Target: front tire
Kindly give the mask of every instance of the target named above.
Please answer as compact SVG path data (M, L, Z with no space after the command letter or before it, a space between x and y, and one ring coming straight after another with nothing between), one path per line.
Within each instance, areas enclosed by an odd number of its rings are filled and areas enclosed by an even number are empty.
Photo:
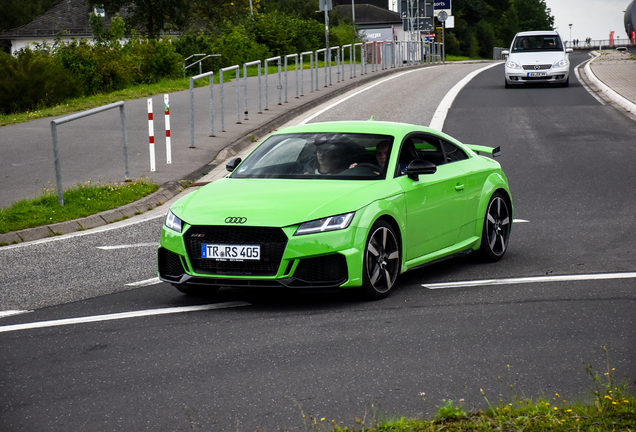
M510 209L508 203L501 193L496 192L490 199L485 216L480 249L479 250L481 256L485 261L492 262L500 260L506 252L509 240L512 222Z
M378 220L373 225L368 236L364 252L363 275L363 282L362 289L366 297L370 299L380 299L388 296L395 283L400 271L401 260L400 259L400 246L394 231L392 227L385 221Z

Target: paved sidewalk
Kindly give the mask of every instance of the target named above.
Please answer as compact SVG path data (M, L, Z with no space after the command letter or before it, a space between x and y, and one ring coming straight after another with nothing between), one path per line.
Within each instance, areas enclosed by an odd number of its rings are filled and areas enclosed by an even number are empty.
M607 96L615 103L636 116L636 56L630 53L613 50L608 51L594 52L592 53L598 56L589 63L590 78L601 90Z

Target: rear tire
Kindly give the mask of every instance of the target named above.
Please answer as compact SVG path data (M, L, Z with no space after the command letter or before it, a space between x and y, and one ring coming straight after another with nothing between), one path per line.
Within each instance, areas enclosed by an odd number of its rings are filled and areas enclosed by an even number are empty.
M479 254L484 261L493 262L500 260L506 252L508 244L512 221L511 214L508 202L500 192L496 192L490 199L485 216L480 249Z
M385 298L391 291L399 274L401 265L400 254L400 246L394 231L392 227L386 222L382 220L378 220L373 225L368 236L363 257L363 280L362 291L366 297L373 300Z

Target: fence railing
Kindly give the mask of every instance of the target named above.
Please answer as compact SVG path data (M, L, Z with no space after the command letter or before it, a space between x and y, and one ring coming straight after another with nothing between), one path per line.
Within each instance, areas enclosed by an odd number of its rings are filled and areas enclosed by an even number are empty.
M56 175L56 181L58 200L59 205L64 206L63 191L63 186L61 173L59 147L58 143L57 126L68 122L76 120L115 108L119 108L122 131L124 159L125 171L125 180L130 180L128 157L128 147L124 103L122 100L105 106L95 108L51 121L51 126L52 140L54 155L54 163Z

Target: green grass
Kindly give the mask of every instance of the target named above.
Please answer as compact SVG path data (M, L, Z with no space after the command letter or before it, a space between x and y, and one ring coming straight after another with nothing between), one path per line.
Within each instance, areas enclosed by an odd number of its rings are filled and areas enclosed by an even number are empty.
M89 181L81 185L75 185L64 192L64 207L58 204L57 192L53 189L43 188L43 194L35 199L20 200L7 209L0 209L0 234L30 228L76 219L119 207L133 202L157 190L158 186L145 180L137 180L132 182L112 183L105 183Z
M307 431L319 432L329 430L338 431L421 432L447 431L451 432L496 431L526 431L530 432L549 431L563 432L580 431L593 432L636 431L636 397L629 394L628 390L636 381L631 382L626 375L619 381L615 376L615 369L610 366L611 362L607 348L602 346L606 356L607 368L604 374L592 371L590 365L585 364L586 370L591 377L594 385L587 403L565 401L558 392L551 397L534 400L530 398L518 398L513 392L513 385L509 385L511 392L510 400L506 402L501 398L495 405L491 403L484 391L480 389L483 399L480 404L485 409L478 409L475 404L472 409L468 409L464 398L457 401L443 399L432 419L407 419L403 417L382 417L377 414L377 410L372 405L363 418L356 418L352 425L343 425L333 420L302 415ZM420 396L426 404L425 394L421 392Z

